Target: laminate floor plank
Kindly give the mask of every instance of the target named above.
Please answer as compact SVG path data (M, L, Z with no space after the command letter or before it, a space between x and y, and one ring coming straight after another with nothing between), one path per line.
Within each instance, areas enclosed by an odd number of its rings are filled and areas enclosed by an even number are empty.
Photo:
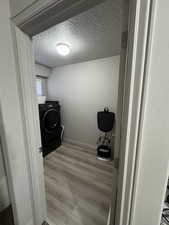
M108 162L105 164L102 162L104 161L96 160L96 151L92 149L90 150L91 152L90 154L88 150L88 153L86 153L86 149L80 149L82 150L74 148L72 150L71 147L63 146L61 146L60 149L64 148L65 150L67 149L68 151L63 151L62 155L68 155L70 157L74 157L76 159L86 163L86 159L87 161L87 163L95 166L96 167L104 169L106 171L107 169L110 173L112 170L112 162ZM69 150L71 149L71 151ZM85 157L82 157L83 156ZM91 157L92 156L94 157Z
M109 211L110 198L113 182L114 171L112 162L105 162L96 159L96 152L92 149L88 148L84 148L74 145L66 143L63 143L63 145L55 151L45 157L44 164L45 180L47 204L48 216L51 221L56 225L106 225Z
M74 167L75 166L70 165L70 163L66 164L65 162L61 162L60 160L56 159L52 159L51 161L47 163L49 167L54 169L55 170L59 170L63 172L67 178L72 178L72 179L76 177L79 181L83 182L84 181L94 186L96 186L96 188L104 191L109 191L111 183L107 184L107 181L106 176L102 177L96 174L94 170L92 174L92 172L88 172L87 169L83 169ZM53 164L52 160L56 161Z
M63 153L57 155L57 159L62 161L66 163L69 163L75 166L80 167L83 169L87 168L86 167L86 162L85 162L81 160L80 161L73 157L72 157L71 153L70 155L67 155ZM103 168L97 167L94 165L92 165L88 163L87 166L88 168L86 169L90 172L91 171L92 173L94 169L95 171L95 173L99 173L99 175L108 176L112 177L112 168L111 171L107 171L102 169Z

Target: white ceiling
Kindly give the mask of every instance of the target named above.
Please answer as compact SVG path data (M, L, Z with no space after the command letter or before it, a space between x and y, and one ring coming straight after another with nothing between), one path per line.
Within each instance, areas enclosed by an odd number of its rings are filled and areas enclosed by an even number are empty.
M85 61L112 56L120 53L120 47L121 13L120 0L108 0L103 3L96 6L95 7L53 27L33 37L33 41L35 57L36 62L49 67L55 67ZM71 51L69 55L65 57L58 55L56 48L56 43L64 43L64 42L69 44L71 48Z

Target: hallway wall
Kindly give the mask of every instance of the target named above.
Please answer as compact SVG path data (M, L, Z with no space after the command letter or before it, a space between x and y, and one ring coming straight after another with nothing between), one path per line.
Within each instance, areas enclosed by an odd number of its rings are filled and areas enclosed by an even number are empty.
M4 134L4 140L6 147L6 151L8 155L8 160L10 167L9 169L11 174L12 179L11 184L11 188L13 192L13 200L15 207L16 213L15 218L18 225L32 225L34 224L32 220L33 217L31 195L31 191L29 179L30 178L27 169L26 150L25 141L22 112L20 98L20 93L18 89L18 75L16 66L15 55L12 36L11 23L10 17L11 19L9 0L0 0L0 25L1 29L0 56L0 116L0 131L2 131L1 123L3 122Z

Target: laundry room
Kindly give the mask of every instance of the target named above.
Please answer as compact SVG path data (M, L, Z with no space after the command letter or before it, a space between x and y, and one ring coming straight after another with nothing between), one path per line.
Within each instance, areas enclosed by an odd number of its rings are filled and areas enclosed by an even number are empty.
M109 214L110 200L110 196L112 189L113 163L116 133L116 123L119 83L119 74L121 47L121 20L120 7L117 7L117 1L108 0L103 3L97 5L56 25L55 25L33 37L33 44L35 64L36 86L37 101L39 110L40 125L42 146L41 150L44 158L44 171L46 198L48 217L52 224L80 224L105 225Z
M38 97L39 103L44 103L46 100L49 104L58 104L60 108L60 124L62 127L64 141L74 144L95 149L97 148L97 140L100 132L99 131L97 121L97 112L103 111L105 107L111 112L116 113L118 82L119 56L114 56L112 57L102 58L73 64L56 67L52 69L36 64L37 70L36 69L37 77L37 91L40 95Z

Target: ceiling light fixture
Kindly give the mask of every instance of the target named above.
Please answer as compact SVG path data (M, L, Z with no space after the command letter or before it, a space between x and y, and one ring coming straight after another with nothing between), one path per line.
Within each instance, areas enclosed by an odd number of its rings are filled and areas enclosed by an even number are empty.
M60 43L56 45L57 52L61 55L64 56L68 55L70 52L70 46L68 44L64 43Z

